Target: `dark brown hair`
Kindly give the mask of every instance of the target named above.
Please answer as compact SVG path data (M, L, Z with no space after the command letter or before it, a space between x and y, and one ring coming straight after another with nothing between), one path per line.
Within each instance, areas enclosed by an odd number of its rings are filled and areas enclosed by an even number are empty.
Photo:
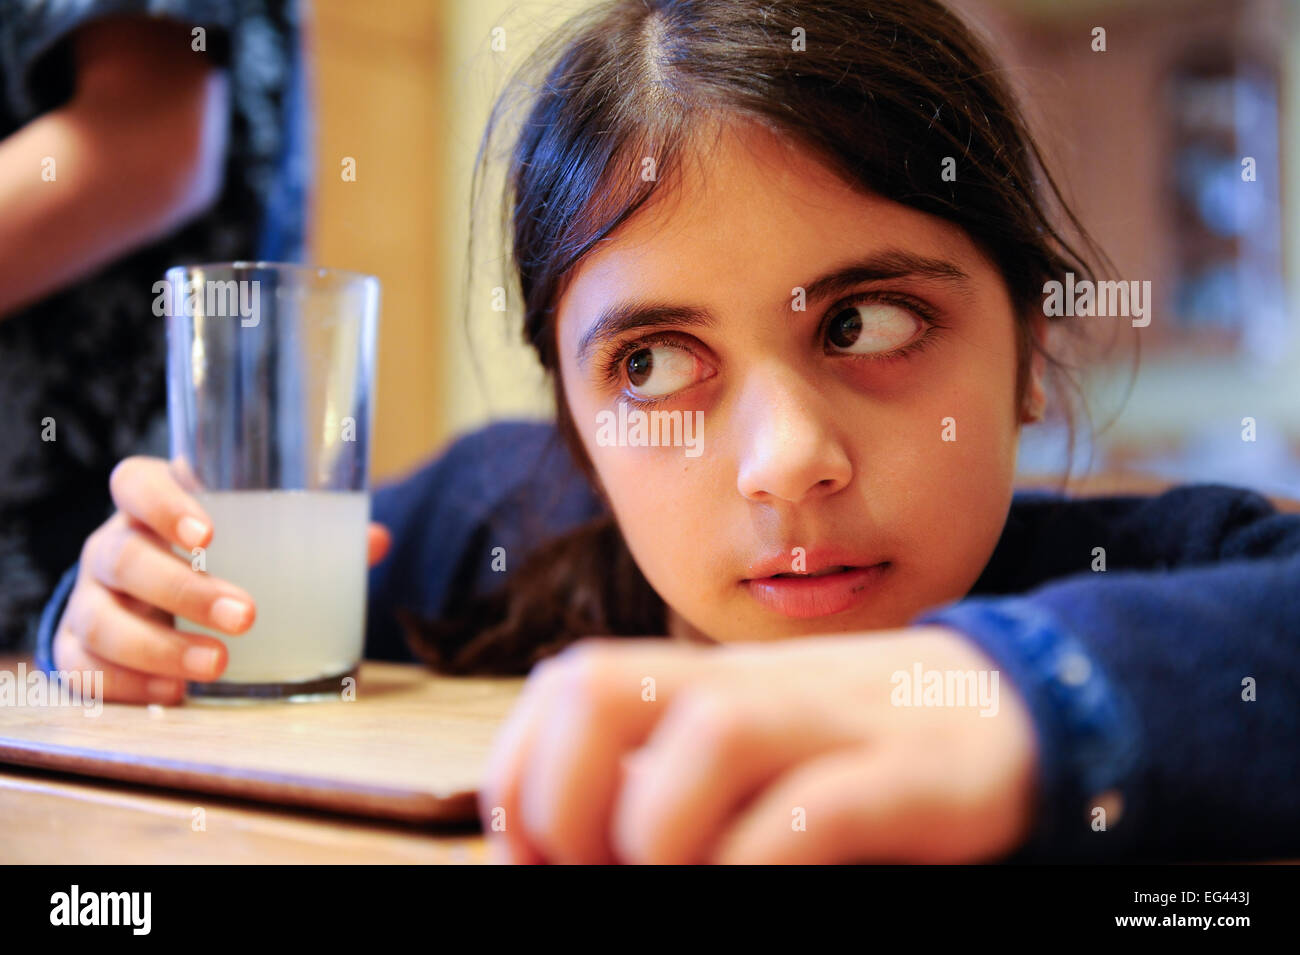
M810 150L853 186L942 218L962 228L993 262L1004 278L1017 319L1018 405L1025 400L1033 351L1044 354L1054 390L1069 382L1068 365L1045 350L1032 333L1029 316L1042 308L1043 283L1068 271L1093 279L1096 273L1078 245L1105 261L1058 190L995 59L965 23L937 0L612 0L578 15L539 48L493 110L476 165L475 192L480 192L494 137L524 91L524 113L508 161L503 225L511 240L510 266L523 304L522 331L552 381L559 433L580 470L599 487L565 402L559 371L555 329L556 307L568 275L595 244L632 216L659 190L671 189L683 162L700 155L719 119L758 122ZM544 543L498 593L476 597L456 620L406 621L408 642L419 658L446 672L523 673L540 658L585 635L664 633L666 610L633 561L612 518L607 515ZM1068 399L1056 407L1068 422L1073 450L1074 419ZM940 177L948 156L955 160L956 179ZM655 162L655 178L638 175L647 156ZM1073 244L1054 223L1059 216L1076 237Z

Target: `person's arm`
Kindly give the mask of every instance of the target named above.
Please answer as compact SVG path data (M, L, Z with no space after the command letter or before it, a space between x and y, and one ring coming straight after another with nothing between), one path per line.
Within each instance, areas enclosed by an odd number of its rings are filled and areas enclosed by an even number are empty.
M1055 533L1028 547L1076 552L1080 571L1016 596L975 596L923 614L917 623L946 625L966 634L997 661L1029 705L1039 736L1039 816L1032 839L1012 861L1125 858L1207 860L1283 857L1300 852L1300 798L1294 789L1300 743L1300 516L1278 514L1264 498L1247 491L1207 485L1178 488L1153 498L1070 500L1054 510ZM1091 571L1095 546L1106 546L1110 568L1141 564L1160 569Z
M522 564L524 556L540 543L598 514L603 505L571 462L552 423L502 420L460 436L427 463L400 479L374 489L371 518L391 532L387 555L371 569L368 577L365 652L367 659L412 660L395 613L401 608L425 617L439 616L460 601L495 590ZM55 632L75 582L79 563L67 569L44 609L36 636L35 664L44 671L53 671L52 646Z
M167 234L209 206L221 191L229 115L227 77L204 52L192 51L190 27L175 22L137 18L119 18L89 22L72 37L76 81L70 101L36 118L0 142L0 281L0 318L92 272L130 251Z

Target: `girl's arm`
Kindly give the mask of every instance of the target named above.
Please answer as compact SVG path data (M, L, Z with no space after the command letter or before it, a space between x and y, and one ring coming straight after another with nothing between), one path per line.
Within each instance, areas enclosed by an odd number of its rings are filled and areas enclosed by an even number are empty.
M1041 814L1031 841L1016 858L1259 858L1300 852L1300 801L1294 791L1300 732L1300 516L1278 514L1265 498L1241 489L1205 485L1181 487L1154 497L1035 502L1018 510L1019 529L986 574L993 590L1020 577L1031 581L1058 560L1078 569L1018 596L977 595L920 616L918 623L947 625L968 635L1004 668L1027 702L1039 734Z
M601 505L560 445L554 426L535 422L500 421L458 438L441 454L400 481L377 488L372 498L372 519L390 530L387 555L371 569L368 583L366 658L412 660L394 612L403 608L431 618L454 609L460 602L493 590L533 546L597 514ZM44 609L37 632L35 662L42 670L54 670L51 644L78 576L80 561L67 569ZM372 529L371 560L385 546Z

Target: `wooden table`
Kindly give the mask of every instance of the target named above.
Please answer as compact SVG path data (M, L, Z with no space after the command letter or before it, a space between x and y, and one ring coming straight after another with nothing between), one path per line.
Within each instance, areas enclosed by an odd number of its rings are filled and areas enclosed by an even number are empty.
M420 666L367 662L360 673L356 702L230 705L191 703L169 709L107 704L97 720L64 708L0 707L0 863L483 863L489 860L473 808L473 788L487 745L522 684L521 679L446 679ZM249 721L272 716L251 747ZM0 658L0 670L18 671L19 658ZM108 763L98 748L116 749ZM170 726L166 737L153 728ZM194 751L189 764L184 744Z
M266 808L252 802L221 799L6 766L0 769L0 864L331 863L485 863L485 842L480 832L389 824L309 811ZM196 832L191 826L195 807L205 808L205 830Z

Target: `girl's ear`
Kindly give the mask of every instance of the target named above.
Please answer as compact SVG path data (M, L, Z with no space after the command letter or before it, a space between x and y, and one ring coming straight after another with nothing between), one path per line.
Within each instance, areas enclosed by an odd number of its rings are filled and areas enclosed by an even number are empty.
M1041 309L1034 309L1028 316L1032 338L1035 345L1030 354L1030 374L1026 389L1024 403L1019 420L1021 424L1039 422L1045 416L1046 400L1045 378L1046 372L1046 356L1047 320Z

